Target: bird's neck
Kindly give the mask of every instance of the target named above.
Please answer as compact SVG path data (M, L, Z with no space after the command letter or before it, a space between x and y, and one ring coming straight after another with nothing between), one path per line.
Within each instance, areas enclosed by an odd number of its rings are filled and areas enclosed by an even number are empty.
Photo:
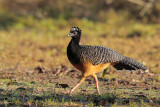
M72 53L74 56L76 52L77 53L80 47L79 43L80 41L80 37L75 37L77 38L73 37L72 38L67 48L67 53L70 54Z
M70 42L72 46L79 46L80 38L80 36L76 37L72 37L71 42Z

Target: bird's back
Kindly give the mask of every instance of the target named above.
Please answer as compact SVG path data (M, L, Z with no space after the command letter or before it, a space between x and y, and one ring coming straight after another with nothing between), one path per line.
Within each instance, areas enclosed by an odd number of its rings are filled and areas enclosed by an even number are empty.
M125 57L121 55L115 51L109 48L101 46L93 46L81 45L80 48L81 46L80 50L83 57L83 59L84 59L90 62L94 65L102 64L107 63L112 63L117 62L123 59Z

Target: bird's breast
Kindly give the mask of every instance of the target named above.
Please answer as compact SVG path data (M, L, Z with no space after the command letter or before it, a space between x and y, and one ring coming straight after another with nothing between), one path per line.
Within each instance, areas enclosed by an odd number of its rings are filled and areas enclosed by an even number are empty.
M80 50L76 48L74 48L70 46L68 46L67 51L67 56L69 60L72 64L77 64L81 63L81 58L82 60L81 55L82 57Z

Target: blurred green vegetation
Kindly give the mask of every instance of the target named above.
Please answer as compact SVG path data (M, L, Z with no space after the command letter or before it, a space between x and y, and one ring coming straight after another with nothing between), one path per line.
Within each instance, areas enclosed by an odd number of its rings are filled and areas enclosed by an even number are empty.
M21 0L14 0L14 2L11 0L0 0L0 30L29 30L37 32L46 32L53 33L57 36L64 35L66 33L58 33L59 30L64 30L68 29L73 26L79 26L82 30L84 29L87 35L110 36L128 37L141 36L147 37L151 37L155 35L159 35L160 24L160 2L157 0L138 0L132 1L134 0L118 0L120 1L112 0L82 0L84 1L78 0L77 1L71 0L67 1L61 0Z

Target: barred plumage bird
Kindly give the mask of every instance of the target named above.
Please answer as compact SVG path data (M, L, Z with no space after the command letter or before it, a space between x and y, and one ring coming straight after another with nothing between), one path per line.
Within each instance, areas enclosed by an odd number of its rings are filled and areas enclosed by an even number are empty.
M72 38L67 48L67 55L69 60L73 66L82 72L82 78L78 84L70 91L70 94L84 81L87 76L93 76L96 82L96 86L98 94L100 94L98 86L98 80L96 75L95 74L103 70L109 66L112 65L115 69L120 70L124 70L122 69L129 70L136 70L141 69L144 71L148 70L147 69L147 67L133 59L122 55L115 51L109 48L101 46L97 46L79 45L79 44L81 36L81 30L77 27L72 27L68 36L71 36Z

